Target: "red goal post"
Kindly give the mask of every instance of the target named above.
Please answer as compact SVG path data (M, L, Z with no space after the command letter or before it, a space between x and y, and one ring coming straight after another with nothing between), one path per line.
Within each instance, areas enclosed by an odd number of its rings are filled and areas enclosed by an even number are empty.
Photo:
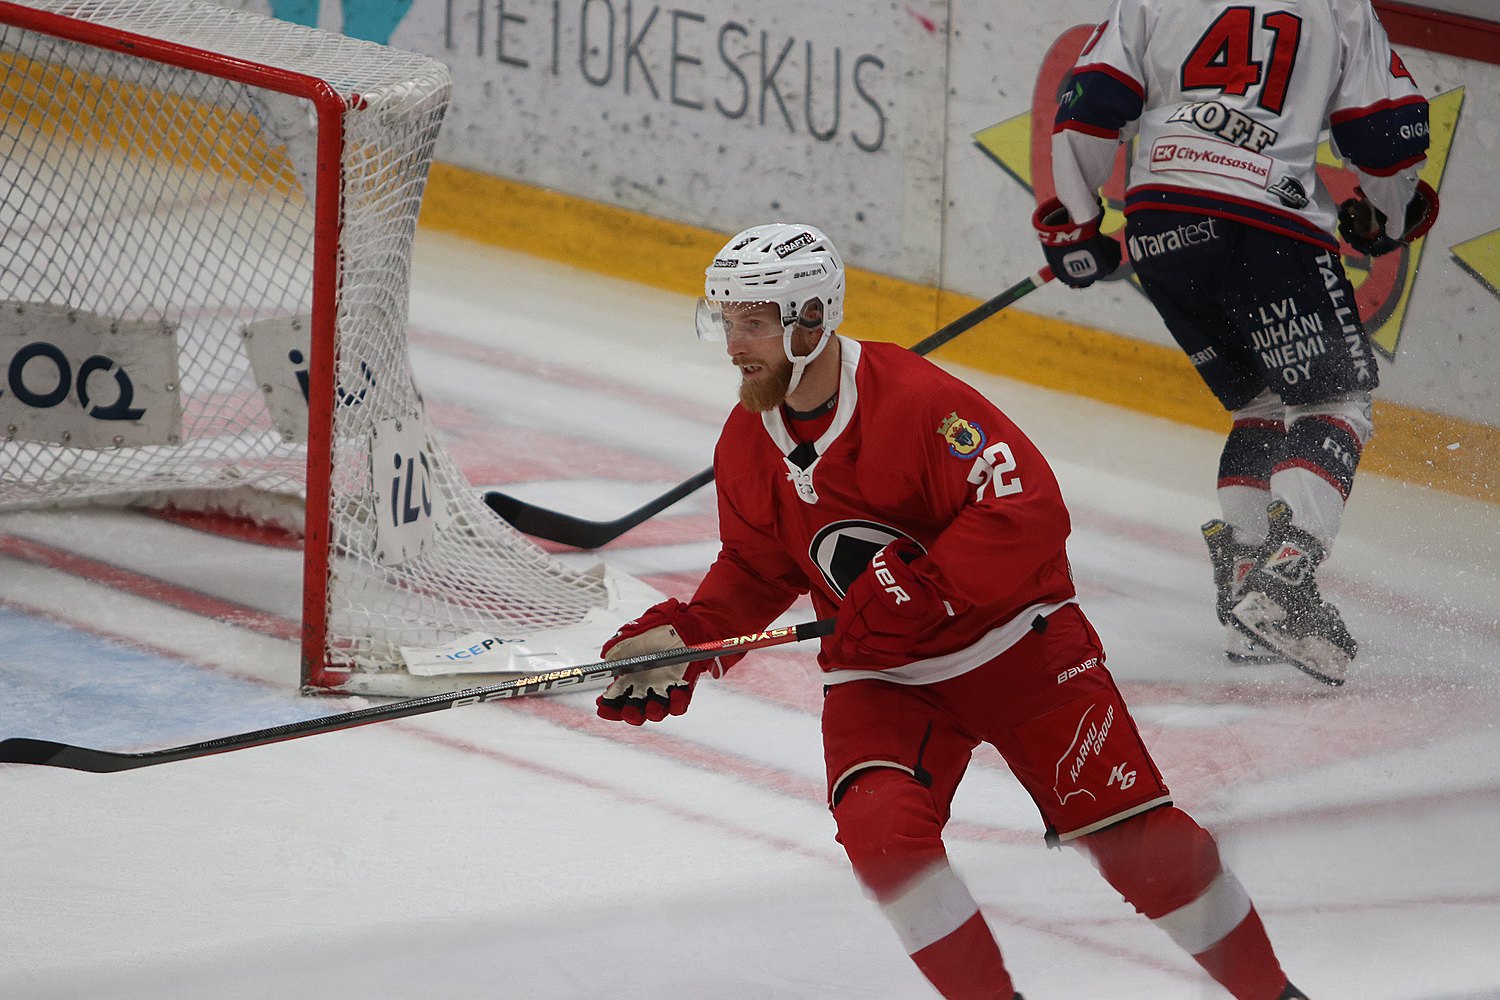
M407 696L474 685L478 674L532 671L589 657L624 616L613 610L625 590L634 609L649 592L603 571L576 572L551 559L488 511L429 428L407 355L406 322L415 220L452 82L444 65L430 58L194 0L0 0L0 188L0 251L7 260L0 283L0 510L92 503L127 503L214 511L276 524L304 537L301 670L304 688Z

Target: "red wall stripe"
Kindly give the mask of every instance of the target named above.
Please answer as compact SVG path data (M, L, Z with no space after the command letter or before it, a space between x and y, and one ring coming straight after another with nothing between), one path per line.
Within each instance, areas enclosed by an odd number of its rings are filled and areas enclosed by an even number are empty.
M1373 5L1380 16L1389 36L1398 49L1403 46L1419 48L1447 55L1500 65L1500 22L1425 8L1389 0L1374 0Z

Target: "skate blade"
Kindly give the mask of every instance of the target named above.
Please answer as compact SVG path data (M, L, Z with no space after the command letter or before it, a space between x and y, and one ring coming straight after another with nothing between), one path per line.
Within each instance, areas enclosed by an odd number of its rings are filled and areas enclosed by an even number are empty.
M1285 658L1263 643L1256 637L1243 632L1234 623L1226 623L1224 627L1225 656L1233 664L1247 666L1285 663Z
M1285 635L1276 626L1285 616L1285 611L1263 594L1256 593L1245 597L1232 611L1233 620L1243 634L1271 648L1294 667L1329 686L1340 686L1344 684L1351 659L1340 649L1325 639L1315 636L1297 637Z

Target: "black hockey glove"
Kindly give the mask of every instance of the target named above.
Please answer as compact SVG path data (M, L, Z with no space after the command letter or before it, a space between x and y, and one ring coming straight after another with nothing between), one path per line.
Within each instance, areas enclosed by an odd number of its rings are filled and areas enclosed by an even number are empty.
M1438 215L1439 201L1435 190L1424 181L1419 181L1412 197L1407 205L1402 236L1398 239L1388 236L1385 231L1386 216L1367 201L1362 190L1356 186L1355 196L1341 203L1338 212L1338 228L1340 236L1354 250L1372 257L1380 256L1408 245L1428 232Z
M1119 242L1098 232L1103 216L1103 210L1091 221L1079 224L1072 221L1067 210L1058 199L1053 198L1039 206L1033 217L1033 225L1043 246L1044 255L1055 277L1072 288L1083 288L1108 275L1119 267L1122 255Z

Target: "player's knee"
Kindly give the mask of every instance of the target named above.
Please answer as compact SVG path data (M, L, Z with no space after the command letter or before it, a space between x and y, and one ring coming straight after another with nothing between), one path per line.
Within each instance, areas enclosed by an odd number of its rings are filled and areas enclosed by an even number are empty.
M1218 478L1220 488L1238 484L1264 490L1272 467L1281 455L1285 443L1284 405L1275 394L1265 389L1249 403L1232 412L1233 422L1221 454Z
M1354 392L1339 395L1323 402L1288 406L1286 410L1286 423L1290 432L1304 420L1315 420L1348 436L1360 448L1373 437L1372 397L1369 392Z
M1373 433L1370 393L1352 393L1319 403L1287 407L1287 436L1285 450L1273 473L1290 469L1304 469L1322 478L1338 490L1342 497L1348 497L1363 448Z
M841 786L833 811L839 838L861 882L879 898L898 890L912 878L946 859L941 837L942 821L928 791L908 773L889 767L875 767L856 773Z
M1284 416L1285 405L1277 394L1268 389L1262 389L1253 399L1233 411L1231 417L1236 425L1249 422L1281 425Z
M1170 805L1147 812L1072 842L1087 853L1106 880L1141 913L1153 919L1180 908L1201 896L1217 877L1223 864L1214 838L1182 810Z

